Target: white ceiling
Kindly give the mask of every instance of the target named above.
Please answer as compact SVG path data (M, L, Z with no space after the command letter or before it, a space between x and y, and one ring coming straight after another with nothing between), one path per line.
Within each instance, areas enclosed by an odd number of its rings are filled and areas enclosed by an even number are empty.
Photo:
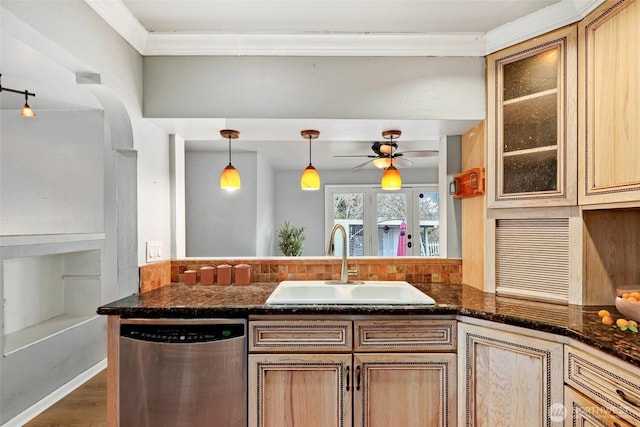
M561 0L468 0L464 1L440 0L274 0L123 0L124 4L147 31L156 32L272 33L292 34L299 33L464 33L470 32L483 33Z
M578 20L599 4L601 0L267 0L85 0L97 13L143 55L341 55L392 56L396 55L447 56L482 56L491 51ZM333 154L369 154L372 140L381 140L381 130L396 128L404 132L399 141L400 151L437 148L437 143L443 135L460 134L476 123L467 121L337 120L235 119L151 119L158 125L185 138L190 150L221 149L220 144L211 145L210 140L219 140L217 133L222 125L239 129L242 137L233 143L234 150L259 151L278 168L304 167L309 148L303 139L284 141L280 136L296 134L307 127L321 130L320 139L314 143L313 162L319 168L348 168L359 163L360 159L334 159ZM30 102L35 109L95 108L97 103L51 60L11 37L2 28L2 51L20 52L16 55L3 55L2 72L22 78L2 79L2 85L22 90L26 88L37 93L37 98ZM2 95L1 109L15 109L20 99ZM418 159L416 166L436 165L436 158Z

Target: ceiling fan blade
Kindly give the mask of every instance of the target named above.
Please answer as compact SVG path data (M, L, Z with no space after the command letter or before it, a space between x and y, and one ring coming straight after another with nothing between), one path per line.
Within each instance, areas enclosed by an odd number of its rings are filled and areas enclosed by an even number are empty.
M373 162L373 159L367 161L352 168L352 172L357 172L363 169L367 166Z
M397 153L401 154L406 157L433 157L438 156L438 151L436 150L418 150L414 151L404 151L401 153Z
M375 158L378 156L370 155L335 155L332 157L337 158Z

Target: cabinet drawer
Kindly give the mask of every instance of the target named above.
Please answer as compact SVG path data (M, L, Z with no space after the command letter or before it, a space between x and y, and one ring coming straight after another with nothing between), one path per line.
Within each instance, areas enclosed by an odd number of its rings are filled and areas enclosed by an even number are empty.
M565 349L565 382L578 391L618 416L630 422L634 425L640 425L640 371L629 364L627 370L619 364L614 363L567 345Z
M359 352L398 352L437 351L456 351L456 320L410 320L404 321L382 320L375 321L354 321L355 334L354 351Z
M564 403L566 410L566 418L565 425L570 426L582 426L586 427L591 426L622 427L632 427L632 424L627 423L588 398L577 392L568 386L565 386ZM561 416L564 414L558 413L552 413L551 416Z
M287 352L343 352L352 350L352 327L350 321L328 321L322 320L312 321L297 320L293 321L249 321L249 352L276 352L280 353Z

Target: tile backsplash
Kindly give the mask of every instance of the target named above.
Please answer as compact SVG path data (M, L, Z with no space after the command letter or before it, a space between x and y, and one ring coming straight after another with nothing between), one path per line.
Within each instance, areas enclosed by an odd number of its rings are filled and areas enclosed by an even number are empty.
M278 258L205 259L174 260L144 265L140 267L140 292L145 292L172 283L184 282L183 273L188 270L194 270L198 273L196 283L201 284L200 267L213 267L226 264L231 265L246 264L250 266L252 283L278 282L284 280L332 280L339 279L341 266L341 258ZM356 274L349 276L353 280L404 280L417 283L431 283L439 282L462 283L462 259L407 258L350 258L348 265L348 270L356 270Z

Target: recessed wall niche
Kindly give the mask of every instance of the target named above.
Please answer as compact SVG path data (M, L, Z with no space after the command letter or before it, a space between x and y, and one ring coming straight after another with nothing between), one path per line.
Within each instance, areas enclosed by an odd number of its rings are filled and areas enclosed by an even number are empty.
M100 305L101 283L101 249L37 256L32 256L3 259L4 333L4 343L3 354L6 355L82 323L96 316L95 309Z

